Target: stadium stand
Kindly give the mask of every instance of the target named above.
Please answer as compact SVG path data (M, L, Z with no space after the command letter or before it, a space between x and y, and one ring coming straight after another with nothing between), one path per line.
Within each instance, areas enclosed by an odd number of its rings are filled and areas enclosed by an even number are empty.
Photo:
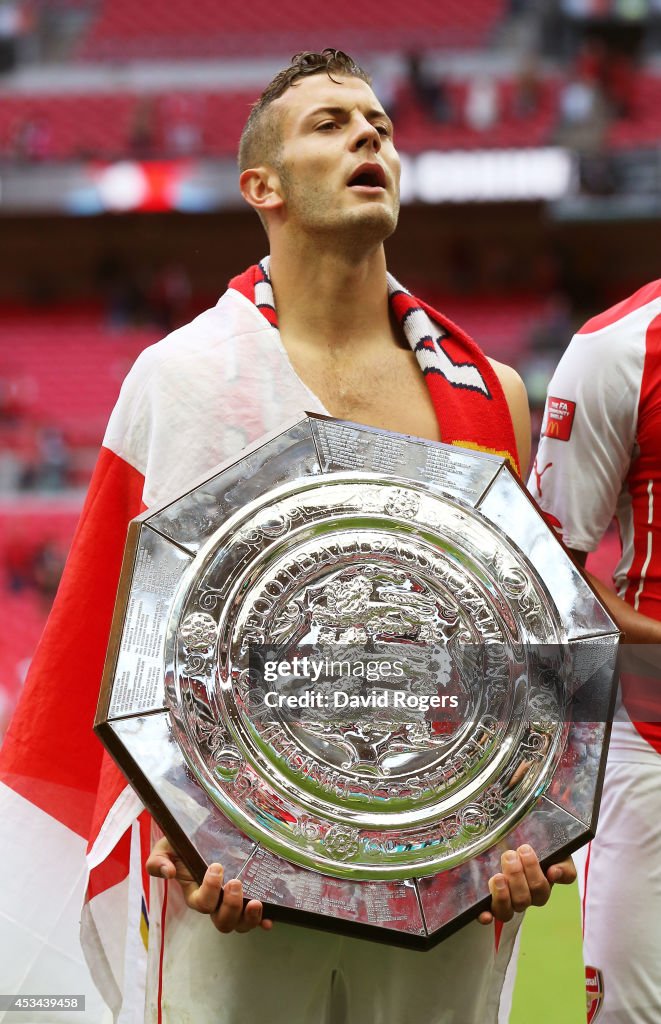
M661 107L661 76L644 70L639 72L634 78L631 109L627 117L617 119L610 127L607 140L610 148L617 149L628 149L642 145L658 145L659 135L659 111Z
M518 365L526 356L529 350L533 333L545 315L547 301L545 297L525 295L514 296L508 295L501 298L489 296L467 297L418 290L434 307L439 309L470 333L493 358L510 361Z
M0 377L21 382L22 416L32 422L62 430L70 446L99 445L107 419L127 370L143 348L157 340L159 333L153 329L124 329L120 333L103 324L99 314L60 312L56 313L4 316L3 335L0 345Z
M203 90L149 94L134 92L36 95L6 94L0 107L0 152L4 157L27 161L87 159L113 160L130 156L143 159L166 157L233 157L243 124L257 90ZM481 129L471 126L466 114L471 78L454 76L446 85L447 116L438 120L420 105L409 83L403 79L393 98L398 147L413 154L428 149L512 148L551 145L555 140L560 114L561 77L548 74L540 80L536 108L524 113L516 110L517 81L514 76L495 78L496 105L493 123ZM611 119L605 139L612 150L625 150L658 142L658 111L661 100L661 76L648 72L637 75L633 106L627 116Z
M539 96L535 109L527 113L518 113L515 108L516 78L510 77L493 82L497 93L494 123L481 130L470 125L466 116L467 100L471 79L452 79L447 86L448 118L440 122L434 121L416 100L409 86L405 84L398 94L396 102L396 119L397 143L403 150L414 153L431 148L446 150L453 149L502 148L544 145L551 142L558 115L558 80L554 76L540 80Z
M19 502L10 500L0 503L0 613L3 625L0 635L0 740L20 689L30 659L39 639L80 510L80 498L70 497L62 501L36 501L24 498Z
M80 43L79 58L87 60L114 60L191 57L219 57L286 53L326 46L330 39L335 45L361 52L420 47L477 49L485 44L507 8L503 0L448 0L443 4L427 0L405 7L368 0L357 6L348 0L325 6L321 25L316 10L308 11L294 0L285 0L277 7L277 19L273 19L273 8L263 0L249 5L218 4L215 0L201 0L192 6L184 0L172 0L166 5L150 0L136 5L129 0L105 0Z
M127 370L142 349L157 339L159 332L153 328L115 330L105 323L100 312L66 308L42 314L16 309L2 311L0 339L0 551L0 616L4 625L0 637L0 737L18 693L30 657L39 638L74 529L107 419Z
M125 152L130 135L131 121L137 98L132 95L53 95L7 95L0 106L0 137L4 154L17 159L29 161L64 160L78 158L117 158Z
M247 113L255 97L255 89L247 91L167 93L145 96L137 93L45 96L7 95L0 107L0 140L4 154L29 160L88 158L115 159L129 154L137 157L184 156L233 157ZM468 125L465 113L469 80L454 80L448 88L450 108L448 119L441 123L433 119L418 103L405 81L394 100L398 146L411 153L431 148L464 149L529 146L549 144L557 119L558 80L548 78L541 83L539 105L528 115L514 113L515 80L510 78L494 83L498 94L498 116L492 127L480 131Z

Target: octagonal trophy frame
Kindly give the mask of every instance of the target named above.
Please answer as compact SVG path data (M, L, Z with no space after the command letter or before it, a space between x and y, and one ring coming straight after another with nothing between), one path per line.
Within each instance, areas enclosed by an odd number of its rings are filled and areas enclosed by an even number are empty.
M246 897L261 899L270 917L422 950L429 949L489 905L487 882L505 849L529 842L546 868L594 837L616 688L615 670L619 631L504 459L489 454L405 436L309 413L249 448L161 507L148 510L130 524L95 727L100 738L198 880L212 861L223 862L226 878L240 877ZM403 691L409 704L450 686L461 705L455 719L411 712L319 713L302 719L264 709L264 654L333 651L375 650L375 638L387 653L405 657L405 681L375 687L389 709ZM331 677L318 702L337 700L338 682ZM293 694L291 672L282 692Z

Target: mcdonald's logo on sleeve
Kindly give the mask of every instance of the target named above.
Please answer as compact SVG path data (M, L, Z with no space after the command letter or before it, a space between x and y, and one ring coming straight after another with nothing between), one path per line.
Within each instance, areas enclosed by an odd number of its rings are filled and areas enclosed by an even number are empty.
M542 436L562 441L570 440L576 406L575 402L559 398L548 396L545 419L542 430Z

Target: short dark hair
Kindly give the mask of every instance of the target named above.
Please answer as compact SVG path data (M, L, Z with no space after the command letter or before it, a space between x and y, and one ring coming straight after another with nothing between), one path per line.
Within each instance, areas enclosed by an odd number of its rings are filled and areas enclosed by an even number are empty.
M280 146L279 122L277 117L265 118L264 113L271 104L280 97L301 78L325 73L334 81L333 74L356 77L371 85L371 78L351 57L342 51L326 47L322 52L303 51L295 55L288 66L280 71L268 85L257 102L253 106L241 136L238 157L240 171L275 160Z

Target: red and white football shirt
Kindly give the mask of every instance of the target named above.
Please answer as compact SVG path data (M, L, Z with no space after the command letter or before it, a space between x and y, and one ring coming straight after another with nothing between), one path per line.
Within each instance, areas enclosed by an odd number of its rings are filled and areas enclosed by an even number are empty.
M586 553L595 550L614 515L618 519L623 553L614 573L618 594L640 612L661 620L661 279L644 286L631 297L589 321L572 339L549 385L540 442L529 484L529 489L569 547ZM626 728L626 717L618 711L611 741L614 755L621 748L644 755L649 743L661 753L661 724L637 723L638 734Z

